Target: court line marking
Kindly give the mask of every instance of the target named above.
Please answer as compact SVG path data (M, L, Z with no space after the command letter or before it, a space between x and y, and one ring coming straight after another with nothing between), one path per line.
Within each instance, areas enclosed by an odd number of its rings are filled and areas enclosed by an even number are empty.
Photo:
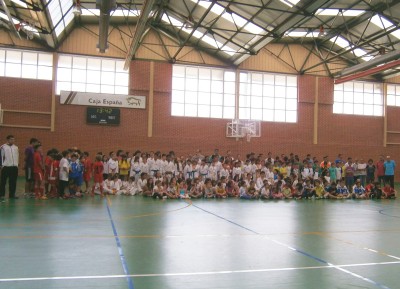
M400 218L400 216L387 214L388 213L384 213L385 209L381 209L380 211L379 209L379 214L390 217L396 218Z
M112 206L112 202L108 195L106 195L107 204L110 208Z
M0 279L0 283L3 282L12 282L35 281L62 280L96 279L106 279L123 278L156 277L185 276L208 275L233 274L244 273L276 272L285 271L311 270L320 269L336 269L336 267L342 268L353 267L375 266L392 265L396 265L400 264L400 261L395 261L393 262L387 262L365 263L351 264L335 265L317 266L295 267L270 268L260 269L232 270L214 271L192 272L164 273L143 274L117 275L96 275L74 276L41 277L21 278L4 278Z
M131 219L136 218L146 217L151 216L156 216L164 214L166 214L179 211L187 208L191 206L193 204L190 202L188 202L186 206L171 210L158 212L154 213L149 213L138 215L130 215L123 217L115 219L118 220L122 221Z
M207 234L175 235L119 235L120 239L129 238L158 238L162 239L173 238L184 238L213 237L223 237L221 238L240 236L256 237L271 236L281 236L304 235L320 235L329 238L335 238L328 235L333 234L352 233L358 233L385 232L400 232L400 230L367 230L365 231L341 231L319 232L303 232L283 233L279 233L261 234L255 235L254 233L250 234ZM113 238L113 236L105 235L35 235L27 236L10 235L6 236L0 236L0 239L37 239L56 238L75 239L80 238L84 239L97 238ZM345 240L337 239L338 241L346 242ZM108 219L103 220L108 222ZM67 232L64 229L63 232Z
M375 253L398 260L400 260L400 257L399 257L392 255L389 254L383 251L373 249L366 246L362 246L358 245L357 244L350 241L345 240L335 237L331 236L328 232L328 234L324 233L317 233L316 231L315 235L322 236L320 237L336 240L342 242L346 244L354 246L359 248L365 250Z
M115 239L118 249L119 255L122 265L128 284L129 289L134 289L133 281L131 277L129 277L129 272L125 256L124 256L120 240L114 223L111 212L110 207L108 201L106 201L106 206L110 221Z
M285 247L289 249L305 256L321 263L326 264L338 270L357 278L365 281L377 287L384 289L388 289L390 288L378 282L373 280L340 267L313 255L284 243L270 238L266 236L264 238L272 242ZM253 230L221 216L217 214L204 209L198 206L193 204L193 206L205 212L230 223L243 229L258 235L261 234Z
M164 211L153 213L148 213L136 215L130 215L119 218L115 218L115 220L120 221L130 220L130 219L147 217L152 216L156 216L170 213L179 211L187 208L191 206L192 204L193 203L188 203L184 206L176 209ZM67 225L71 225L70 221L53 221L51 222L40 222L33 224L29 223L5 224L0 224L0 227L33 227L46 226L52 224ZM108 221L108 219L97 219L95 220L91 220L83 221L79 222L79 224L102 223L106 221ZM111 200L110 200L107 195L107 202L111 202L109 203L112 204ZM76 226L76 224L73 225Z

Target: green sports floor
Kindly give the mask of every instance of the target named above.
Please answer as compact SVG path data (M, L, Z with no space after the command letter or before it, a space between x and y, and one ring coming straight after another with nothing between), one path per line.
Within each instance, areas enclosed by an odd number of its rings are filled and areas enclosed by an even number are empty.
M162 201L138 197L117 196L103 199L86 197L82 199L37 201L30 199L8 200L0 206L0 289L95 288L142 289L237 288L400 288L400 205L398 200L373 200L359 201L353 200L265 201L225 200ZM17 190L22 191L22 180Z

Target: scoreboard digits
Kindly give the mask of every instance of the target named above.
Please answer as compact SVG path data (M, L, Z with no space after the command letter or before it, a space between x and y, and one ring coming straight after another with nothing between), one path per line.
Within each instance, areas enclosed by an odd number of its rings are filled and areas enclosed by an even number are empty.
M86 119L88 124L107 125L119 125L120 123L120 109L116 108L111 108L91 107L87 107L87 115Z

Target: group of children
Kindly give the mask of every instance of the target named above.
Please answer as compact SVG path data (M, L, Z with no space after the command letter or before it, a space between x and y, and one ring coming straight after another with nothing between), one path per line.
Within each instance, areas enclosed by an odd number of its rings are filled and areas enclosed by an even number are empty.
M131 155L124 151L111 152L107 155L98 152L93 162L87 152L82 152L75 148L60 153L54 149L47 152L47 156L43 158L41 145L37 144L34 148L35 198L42 199L59 197L64 199L82 197L84 193L91 195L138 195L160 199L213 198L270 199L343 199L396 198L396 190L388 183L381 187L382 178L375 182L375 165L371 159L365 166L357 166L360 162L352 163L351 158L344 164L339 156L338 160L330 163L325 156L321 163L309 155L301 162L297 155L283 155L273 158L270 152L266 158L261 155L249 154L243 162L240 156L232 157L229 150L225 156L220 156L217 149L208 157L202 155L200 151L185 158L175 156L174 151L164 155L159 152L144 153L137 151ZM361 172L355 173L361 167Z

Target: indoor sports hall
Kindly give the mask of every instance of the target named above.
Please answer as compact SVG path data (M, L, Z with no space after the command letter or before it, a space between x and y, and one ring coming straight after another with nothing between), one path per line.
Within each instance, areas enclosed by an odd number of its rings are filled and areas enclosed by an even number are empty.
M135 289L226 288L400 288L398 274L400 267L400 207L398 199L400 150L400 1L396 0L168 0L0 0L0 289L95 288Z

